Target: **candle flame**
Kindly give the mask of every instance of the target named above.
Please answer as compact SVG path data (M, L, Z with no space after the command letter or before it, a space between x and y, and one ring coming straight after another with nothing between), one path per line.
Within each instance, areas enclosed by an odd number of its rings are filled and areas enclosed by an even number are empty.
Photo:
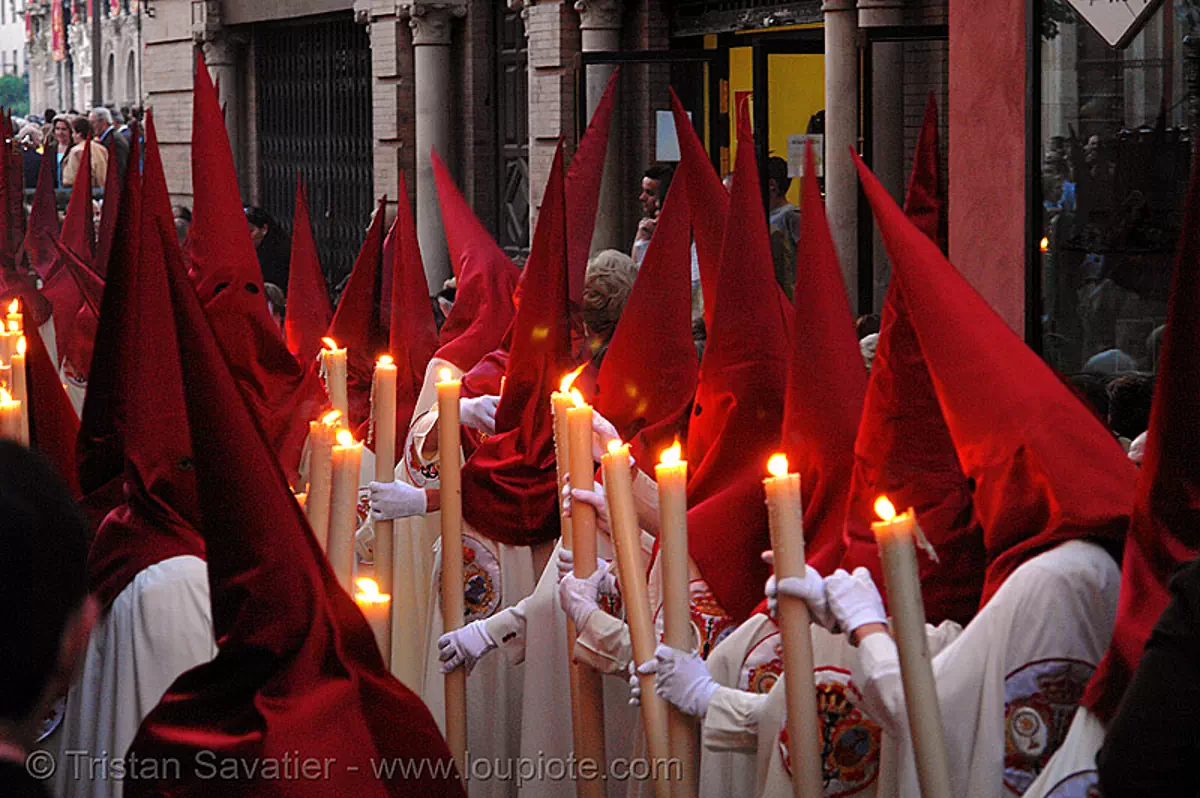
M340 410L335 409L330 411L321 418L321 423L326 426L331 426L340 418L341 414Z
M1039 247L1041 252L1046 253L1049 249L1049 241L1048 237L1043 237L1040 241Z
M390 366L394 365L394 359L389 354L381 355L377 363L377 366Z
M616 455L625 446L620 439L611 439L607 445L607 450L610 455Z
M19 329L19 324L16 320L10 319L8 322L8 327L10 332L18 332L20 328Z
M8 312L12 314L16 314L19 310L19 300L14 298L12 302L8 305Z
M357 602L368 604L380 604L390 601L390 595L380 593L378 583L372 578L363 577L354 581L359 591L354 595Z
M895 507L892 503L884 494L876 499L874 506L875 511L881 520L888 522L892 521L896 515Z
M582 408L587 406L581 394L578 389L572 388L570 391L571 398L576 408Z
M560 393L569 393L572 389L573 383L582 372L586 366L586 363L581 365L576 369L563 377L560 383Z
M9 391L2 387L0 387L0 405L6 405L15 403Z
M338 349L338 346L335 340L330 337L325 337L321 339L325 348L330 351L334 351Z
M774 477L778 478L785 477L788 473L789 466L787 456L781 453L777 453L770 458L767 465L768 472Z
M439 371L439 381L444 383L452 381L452 371L448 368L441 368Z
M339 446L346 447L352 446L355 442L353 435L350 430L343 428L336 433L336 439Z
M26 337L22 335L18 340L17 345L17 355L25 355L27 350L27 344Z
M680 443L677 439L672 446L664 450L660 456L660 464L664 466L677 466L682 460L682 448Z

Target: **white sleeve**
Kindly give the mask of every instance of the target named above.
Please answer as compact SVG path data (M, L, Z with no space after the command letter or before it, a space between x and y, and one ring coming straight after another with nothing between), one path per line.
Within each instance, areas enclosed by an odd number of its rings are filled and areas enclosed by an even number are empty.
M758 746L758 722L760 711L766 703L768 695L752 693L722 686L712 695L702 726L702 737L705 748L715 751L755 752Z
M527 628L526 607L528 597L515 604L498 612L485 621L485 628L488 634L500 649L504 651L512 665L523 663L526 653Z
M858 656L861 679L859 685L863 695L863 704L868 716L880 724L886 733L893 734L906 731L907 715L897 646L891 636L885 633L876 633L867 636L859 643Z
M578 636L573 647L575 661L586 665L601 673L613 674L623 677L627 676L629 663L632 659L632 646L628 625L602 610L596 610L590 614L582 629L578 630Z

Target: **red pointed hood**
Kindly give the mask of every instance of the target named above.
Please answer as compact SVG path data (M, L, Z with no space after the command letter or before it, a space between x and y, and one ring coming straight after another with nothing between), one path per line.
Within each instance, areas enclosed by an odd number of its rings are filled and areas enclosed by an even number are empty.
M114 237L119 209L121 185L120 169L112 168L106 172L106 182L95 259L95 270L102 278L106 273L114 242ZM132 131L129 161L140 162L139 145L136 120ZM108 164L117 165L115 137L118 133L109 139L108 150Z
M182 261L171 222L169 240L161 220L172 221L152 117L147 117L147 144L144 191L132 161L126 186L126 197L118 223L118 247L106 289L96 356L98 367L112 382L98 382L85 401L85 428L90 436L110 430L124 456L122 500L101 521L89 558L89 589L107 607L143 569L176 555L205 556L204 542L198 531L199 513L188 423L183 401L182 368L175 343L175 322L166 279L168 257L181 269Z
M285 326L288 348L303 367L312 364L322 346L321 341L332 321L332 309L311 226L307 201L302 178L298 174L294 216Z
M928 239L904 215L879 182L855 155L864 187L895 270L941 408L965 474L974 481L973 501L984 529L988 568L982 600L985 604L1017 566L1069 539L1089 539L1119 551L1133 504L1136 470L1110 433L986 303Z
M25 248L29 257L30 264L36 273L44 279L48 277L56 261L57 253L53 243L60 235L60 223L58 219L55 189L57 165L57 160L52 149L48 146L42 159L25 239Z
M316 370L304 368L288 350L283 335L269 311L259 265L242 208L234 164L218 99L203 58L198 57L195 75L192 156L194 195L193 221L188 238L190 269L195 289L232 372L289 478L295 481L309 422L328 402Z
M496 416L496 434L487 438L469 458L462 473L464 519L484 535L510 545L529 545L554 539L558 534L558 497L550 397L572 365L567 314L567 238L562 146L560 141L550 174L528 262L523 273L521 295L505 377L506 383Z
M573 308L580 308L599 201L599 197L610 135L612 114L616 98L616 88L620 70L618 66L611 76L580 141L566 174L566 188L567 228L572 231L568 242L569 298Z
M822 573L834 571L843 554L843 529L854 459L854 441L863 407L867 381L837 255L831 236L810 147L806 153L807 164L802 184L801 228L797 255L797 289L793 305L792 340L781 448L788 457L790 470L800 474L807 560Z
M390 287L389 350L398 368L396 414L396 452L402 452L414 409L422 388L426 369L437 348L438 334L428 291L428 287L418 242L415 221L409 201L405 177L401 172L399 189L397 218L395 224L395 241L390 266L393 276Z
M89 375L104 286L104 280L98 275L60 240L55 240L54 244L59 254L58 275L65 275L72 283L80 304L66 338L58 341L58 350L62 359L68 362L74 371L85 378Z
M982 529L972 507L970 487L954 448L897 281L892 281L885 296L879 337L855 449L855 473L846 524L847 553L841 565L848 570L861 566L868 567L881 587L884 583L876 542L869 525L875 519L873 504L877 496L885 493L900 507L914 507L922 528L938 555L938 562L920 553L919 570L927 618L934 623L949 618L965 625L978 609L987 562ZM937 241L937 230L944 229L944 204L939 193L936 106L931 106L920 134L904 213L931 239Z
M55 466L77 498L80 494L75 448L79 427L79 419L61 383L58 372L36 327L29 325L24 332L27 344L26 364L31 446L41 451Z
M90 135L83 148L79 174L84 179L77 179L72 189L62 228L61 240L64 246L90 267L94 264L95 243L91 180L85 176L91 174L91 140ZM76 282L67 271L60 253L57 262L46 279L42 291L52 306L56 341L67 343L73 334L75 320L84 301ZM59 343L57 347L60 361L64 358L69 347ZM86 377L86 370L80 363L72 363L72 368Z
M185 796L278 796L294 794L297 787L267 776L223 782L215 788L196 754L210 751L216 760L261 761L297 755L339 763L327 777L306 782L302 792L311 796L464 796L448 750L430 714L417 697L389 675L366 620L335 578L251 412L246 407L186 276L169 263L167 273L177 323L175 345L185 366L183 380L189 427L197 431L192 442L206 545L214 631L219 649L217 658L180 676L143 722L130 749L132 756L190 763L177 772L127 785L128 795ZM380 780L373 774L378 762L401 761L424 764L416 778Z
M656 461L659 451L685 435L698 377L698 363L691 331L690 270L690 241L688 181L682 176L671 184L658 224L599 371L595 400L596 409L616 426L622 437L633 444L636 458L643 463Z
M384 195L379 200L358 257L342 293L328 333L339 345L347 350L350 420L353 430L362 427L369 419L372 374L376 358L387 350L388 342L387 324L382 293L382 275L387 199Z
M1200 264L1200 158L1194 154L1190 186L1175 267L1146 444L1138 482L1137 496L1124 553L1117 617L1110 645L1081 702L1107 723L1111 720L1137 667L1149 635L1169 602L1168 582L1178 567L1200 556L1200 464L1195 455L1200 436Z
M457 281L455 302L440 331L440 346L435 356L452 363L464 372L470 371L477 362L498 346L517 312L512 298L521 274L482 225L456 186L441 158L433 151L432 163L451 262Z
M788 339L787 300L776 283L760 189L754 143L746 114L739 121L739 144L722 253L722 265L716 289L704 298L713 304L707 346L701 365L693 413L689 426L687 455L693 470L689 485L689 552L722 608L738 622L746 619L761 599L761 585L769 574L759 555L769 547L766 508L761 486L768 457L778 448L787 376L785 348ZM689 169L688 189L695 186Z
M22 312L27 320L27 326L40 326L50 320L52 309L49 302L37 287L33 275L20 273L12 269L0 268L0 306L7 307L13 299L19 299Z
M721 267L726 218L729 211L730 197L723 185L681 102L672 88L671 95L673 116L681 155L679 170L687 176L692 210L691 220L700 274L702 293L705 299L704 314L706 324L711 330L718 278Z

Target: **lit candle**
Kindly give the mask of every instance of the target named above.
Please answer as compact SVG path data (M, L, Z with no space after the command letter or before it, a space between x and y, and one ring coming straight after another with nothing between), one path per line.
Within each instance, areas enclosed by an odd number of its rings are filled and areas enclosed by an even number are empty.
M336 342L331 338L326 337L322 339L324 346L321 353L323 372L327 392L334 408L340 411L343 417L349 419L349 410L347 380L347 352L345 348L339 348Z
M690 579L686 513L687 509L686 489L688 464L682 457L682 448L677 440L674 445L663 451L655 471L659 500L660 528L659 536L662 579L663 643L677 649L687 651L695 647L692 630L690 607ZM672 706L667 706L670 758L682 764L682 776L678 790L685 795L697 794L698 730L696 719Z
M13 399L12 395L5 388L0 388L0 438L19 442L21 429L21 411L22 403Z
M310 450L309 483L305 508L312 530L323 550L328 551L332 481L332 454L338 422L343 417L339 411L333 410L326 414L321 420L310 422Z
M357 527L357 497L363 445L355 441L349 429L340 429L337 433L335 445L332 450L332 481L328 547L327 554L330 563L340 583L347 592L351 592L355 557L355 535Z
M15 353L17 336L10 333L6 325L0 325L0 363L7 364L11 361L12 357Z
M396 452L395 448L397 388L398 370L391 355L383 355L376 363L372 391L373 435L375 448L376 482L391 482L395 480ZM390 596L395 592L393 581L394 553L394 522L390 520L376 520L374 524L374 574L381 592ZM379 638L385 662L391 663L391 647L392 629L390 621L385 627L383 636ZM391 612L390 598L387 611ZM406 612L405 619L411 615Z
M10 381L13 399L21 403L21 434L19 440L22 444L28 447L30 443L29 406L26 366L26 356L27 340L22 334L16 341L16 351L11 360L11 368Z
M618 441L610 441L607 454L602 456L604 480L612 525L612 538L617 560L622 596L625 606L634 658L639 665L653 659L656 646L654 625L649 603L645 569L641 556L641 537L633 501L631 472L632 463L628 446ZM654 776L655 790L657 798L668 798L671 786L661 771L670 756L664 702L655 693L654 674L640 674L641 694L641 714ZM690 648L690 641L684 648Z
M443 368L436 386L439 412L439 463L442 555L441 568L441 587L443 630L448 632L462 628L465 613L464 600L461 465L459 402L462 382L453 379L450 370ZM466 674L464 668L457 668L444 676L444 693L447 743L461 773L466 773Z
M306 508L307 497L307 493L302 492L294 494L294 497L302 510Z
M882 520L872 524L883 568L892 620L893 635L898 649L910 729L922 795L931 798L950 798L951 792L941 713L927 644L924 610L913 537L918 525L912 508L897 516L894 506L884 495L875 502L875 511Z
M788 731L793 751L793 792L796 798L821 798L824 793L821 759L822 748L816 695L811 679L814 668L808 607L802 599L780 596L778 604L778 625L780 629L785 672L790 677L785 681ZM806 569L799 473L789 473L786 455L776 454L768 462L769 477L764 482L776 578L804 577Z
M354 596L356 602L374 633L376 641L380 648L381 652L387 652L385 646L390 646L391 595L381 593L376 580L369 578L359 578L355 582L358 589Z
M14 298L8 307L7 320L9 329L19 332L23 332L23 315L20 311L19 299Z

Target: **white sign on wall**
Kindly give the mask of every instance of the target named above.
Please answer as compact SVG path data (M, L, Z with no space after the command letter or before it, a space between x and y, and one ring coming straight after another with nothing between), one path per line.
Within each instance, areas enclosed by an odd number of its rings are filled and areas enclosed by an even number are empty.
M1162 0L1067 0L1081 17L1093 27L1110 46L1121 48L1127 46L1140 31L1161 4Z

